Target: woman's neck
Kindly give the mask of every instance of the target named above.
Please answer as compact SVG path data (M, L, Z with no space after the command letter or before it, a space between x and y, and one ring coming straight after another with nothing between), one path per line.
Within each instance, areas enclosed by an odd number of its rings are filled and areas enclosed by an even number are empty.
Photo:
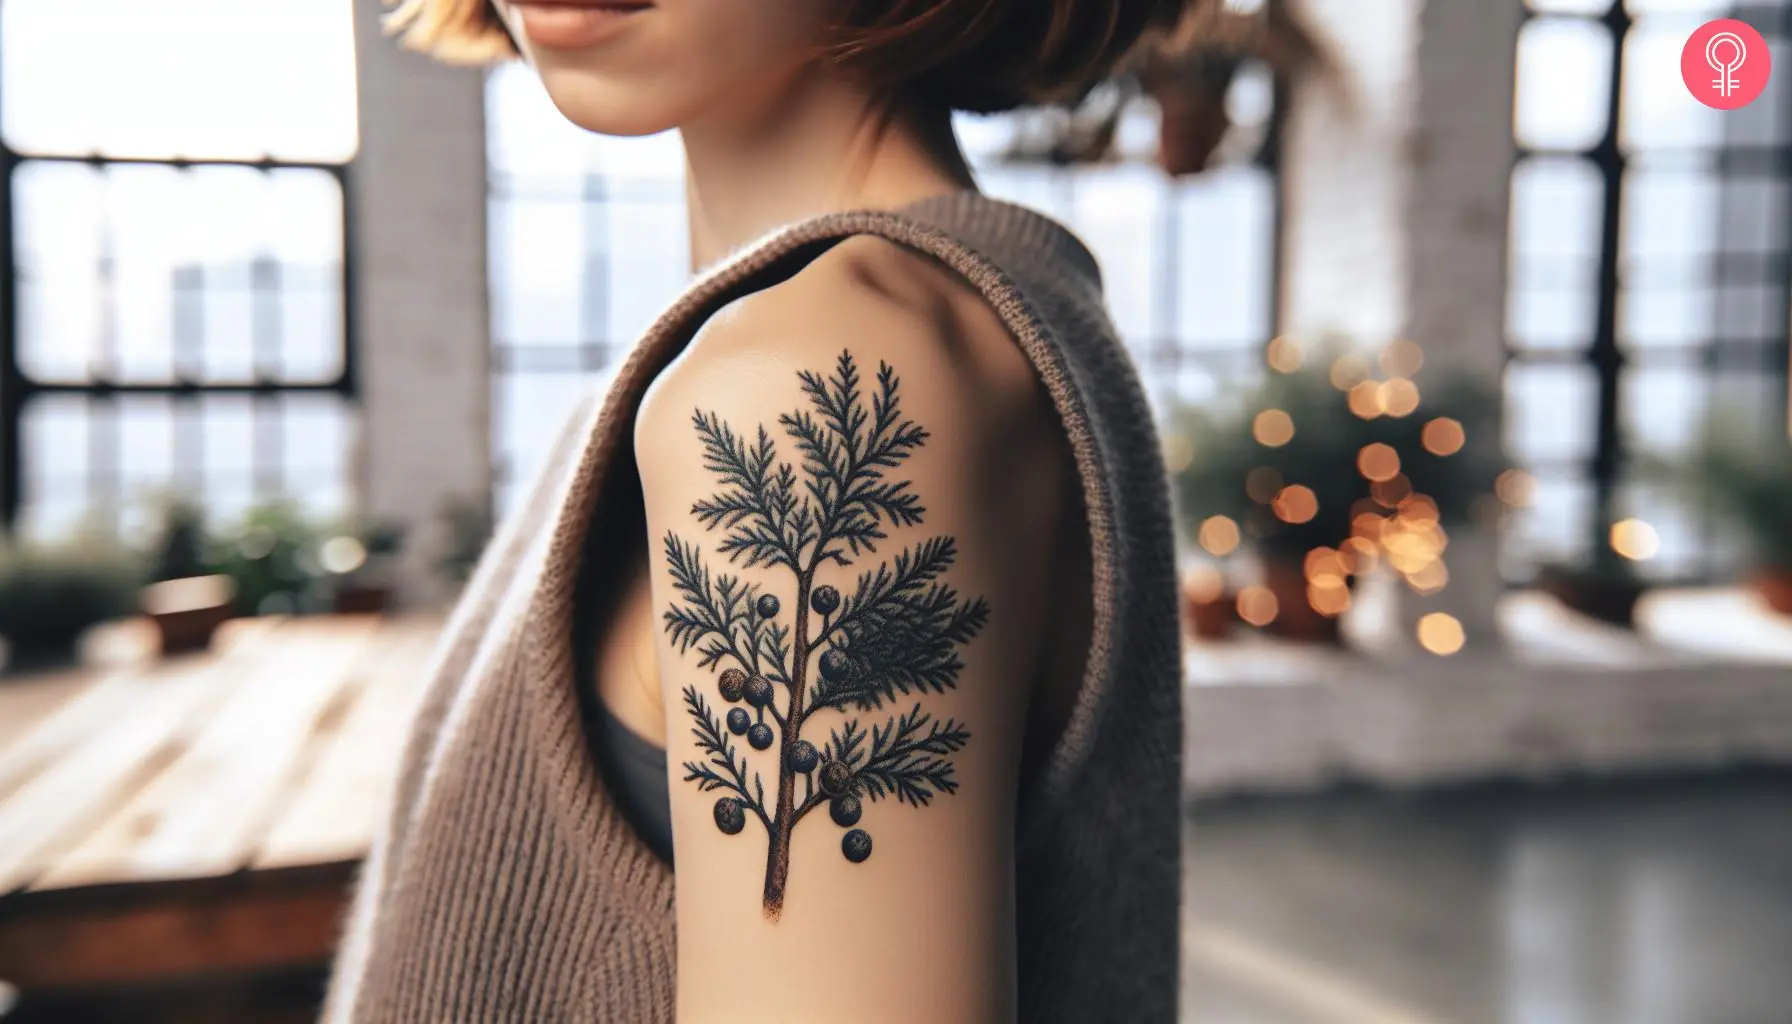
M780 89L765 102L738 104L682 129L687 157L687 188L692 266L702 269L777 227L821 214L852 209L893 209L927 197L974 187L972 176L952 134L949 111L897 106L847 84L825 71L814 71ZM755 112L744 117L741 108L751 106Z

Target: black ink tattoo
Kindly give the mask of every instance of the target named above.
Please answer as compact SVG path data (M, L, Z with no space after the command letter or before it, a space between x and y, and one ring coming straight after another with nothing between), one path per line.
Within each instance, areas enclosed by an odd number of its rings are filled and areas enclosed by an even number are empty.
M825 803L832 821L844 830L841 853L854 864L871 857L873 836L859 825L866 803L891 798L919 809L959 788L952 757L968 743L971 733L956 720L935 720L917 699L910 710L866 729L854 714L874 712L895 701L955 689L963 664L958 651L984 627L990 612L984 599L964 601L941 578L956 559L955 541L945 536L928 539L859 576L851 596L815 580L822 566L849 567L888 538L887 529L921 525L926 511L908 481L887 476L929 439L926 430L901 415L898 377L883 363L868 396L851 354L843 352L832 375L799 373L811 409L781 415L778 422L801 456L801 472L780 460L770 432L761 425L752 437L699 410L692 421L721 490L691 507L700 524L723 535L717 549L740 568L780 568L792 578L790 615L776 592L733 575L710 573L696 545L668 532L664 550L677 598L664 614L664 627L681 654L696 651L700 668L717 669L716 694L731 707L723 718L696 685L684 689L685 704L704 760L685 762L685 781L722 794L713 808L715 824L727 836L743 832L750 817L762 825L769 840L762 901L768 917L777 918L786 892L792 831L809 812ZM733 741L738 737L756 752L777 747L777 787L769 805L760 773ZM801 735L822 712L837 712L837 724L820 747Z

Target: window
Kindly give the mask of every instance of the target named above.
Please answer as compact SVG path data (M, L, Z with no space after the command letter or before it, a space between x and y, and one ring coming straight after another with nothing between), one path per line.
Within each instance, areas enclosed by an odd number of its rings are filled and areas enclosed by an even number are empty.
M1733 559L1695 496L1676 496L1643 469L1650 461L1685 456L1714 408L1746 416L1764 431L1786 429L1789 256L1788 157L1792 134L1785 74L1748 108L1728 114L1706 109L1687 93L1678 74L1680 48L1697 25L1721 15L1744 18L1763 32L1784 69L1792 3L1781 0L1738 6L1699 0L1535 0L1519 39L1514 127L1522 155L1513 175L1507 402L1508 450L1538 478L1535 503L1518 522L1507 551L1507 574L1522 579L1543 562L1584 557L1613 520L1635 515L1653 525L1661 538L1660 554L1641 568L1661 580L1698 580L1724 569Z
M0 511L22 534L57 535L93 521L131 531L156 496L172 491L199 498L211 514L227 518L268 497L293 497L321 515L347 509L353 424L345 184L356 141L353 9L347 0L9 0L0 10L0 244L0 495Z
M597 137L568 125L551 105L530 69L514 64L494 71L488 85L495 479L500 513L507 511L571 406L685 285L689 275L680 144L674 134L631 140ZM1230 103L1245 157L1197 178L1174 183L1145 161L1155 142L1155 118L1142 112L1122 128L1121 147L1132 159L1117 164L1070 170L1003 162L1000 154L1023 123L1017 116L960 120L960 134L986 192L1040 209L1076 230L1101 259L1112 311L1155 401L1200 400L1215 394L1223 383L1261 372L1261 350L1273 331L1279 187L1265 146L1274 91L1268 74L1252 70L1235 83Z

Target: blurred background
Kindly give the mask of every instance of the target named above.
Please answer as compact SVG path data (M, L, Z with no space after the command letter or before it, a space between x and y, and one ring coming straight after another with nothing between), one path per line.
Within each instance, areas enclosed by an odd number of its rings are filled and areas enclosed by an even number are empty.
M1185 1021L1784 1023L1792 1018L1792 457L1787 410L1792 273L1792 79L1782 72L1750 107L1722 114L1692 100L1678 74L1682 44L1707 19L1737 16L1760 30L1783 65L1792 8L1785 0L1200 0L1193 40L1150 50L1078 108L961 121L984 189L1060 217L1101 257L1113 312L1159 413L1180 516L1186 641ZM7 0L0 9L0 623L0 1020L308 1020L442 609L543 458L554 431L689 277L678 139L593 138L562 121L526 68L437 68L380 38L376 0Z

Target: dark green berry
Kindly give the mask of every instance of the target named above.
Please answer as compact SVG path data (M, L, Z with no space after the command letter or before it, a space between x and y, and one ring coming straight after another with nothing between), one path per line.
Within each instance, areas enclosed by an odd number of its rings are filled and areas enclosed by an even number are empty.
M819 780L822 791L830 796L840 796L849 790L852 778L851 769L843 762L833 759L822 766L819 775Z
M741 698L748 678L745 672L737 668L730 668L721 673L719 680L720 695L729 703L738 702Z
M830 802L830 816L835 823L842 827L850 827L858 823L862 813L860 798L850 793L833 798Z
M853 829L845 834L842 841L842 850L845 857L852 863L863 863L872 853L872 837L865 831L861 829Z
M800 740L791 747L787 757L787 762L794 771L801 773L807 773L813 771L819 762L819 753L812 743Z
M744 682L743 691L746 702L756 708L762 708L770 703L773 695L772 684L764 676L753 676Z
M836 648L832 648L822 654L819 663L820 673L825 680L837 683L843 681L849 675L851 666L850 660L846 653Z
M748 743L756 750L765 750L772 745L774 737L770 727L762 723L751 726L747 734Z
M834 587L824 585L814 590L811 595L810 603L813 610L819 614L825 615L830 614L837 609L840 603L840 594Z
M780 603L776 595L766 594L759 597L756 606L759 616L764 619L771 619L776 617L780 609Z
M714 820L719 830L728 835L738 834L743 828L745 823L744 807L740 799L724 797L718 800L714 807Z
M727 724L730 731L735 735L744 735L752 725L751 715L743 708L734 708L727 714Z

